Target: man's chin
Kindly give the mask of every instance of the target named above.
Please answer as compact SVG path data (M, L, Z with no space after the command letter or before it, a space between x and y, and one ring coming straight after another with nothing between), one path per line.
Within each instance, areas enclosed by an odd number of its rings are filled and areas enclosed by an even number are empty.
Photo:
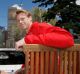
M19 29L24 30L25 28L24 27L20 27Z

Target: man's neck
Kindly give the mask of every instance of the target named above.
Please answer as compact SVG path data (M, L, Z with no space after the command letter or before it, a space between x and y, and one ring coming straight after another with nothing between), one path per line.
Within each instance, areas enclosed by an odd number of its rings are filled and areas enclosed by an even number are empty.
M31 21L28 29L26 29L26 30L27 34L31 28L32 24L32 23Z

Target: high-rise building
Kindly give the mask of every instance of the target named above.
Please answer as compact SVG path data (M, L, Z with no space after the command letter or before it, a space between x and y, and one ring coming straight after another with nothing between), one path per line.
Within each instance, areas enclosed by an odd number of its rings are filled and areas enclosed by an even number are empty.
M0 26L0 48L4 47L4 29L5 31L4 27Z
M17 8L18 9L22 9L19 5L15 4L11 6L8 10L8 37L6 45L6 47L10 47L10 48L14 47L15 41L15 37L14 37L16 26L15 28L16 24L16 21L15 16Z

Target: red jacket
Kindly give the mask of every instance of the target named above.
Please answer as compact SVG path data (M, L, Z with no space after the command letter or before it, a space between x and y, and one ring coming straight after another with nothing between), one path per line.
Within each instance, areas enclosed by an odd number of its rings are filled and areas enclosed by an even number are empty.
M56 27L44 22L42 23L34 22L31 27L28 33L26 34L25 39L24 39L27 44L40 44L44 45L49 46L60 48L65 48L73 46L74 44L73 36L67 31L59 27Z

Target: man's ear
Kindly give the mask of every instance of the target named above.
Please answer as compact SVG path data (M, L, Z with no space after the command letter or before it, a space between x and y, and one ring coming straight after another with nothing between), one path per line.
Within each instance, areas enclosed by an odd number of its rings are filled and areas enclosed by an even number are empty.
M32 16L29 16L29 18L32 22Z

